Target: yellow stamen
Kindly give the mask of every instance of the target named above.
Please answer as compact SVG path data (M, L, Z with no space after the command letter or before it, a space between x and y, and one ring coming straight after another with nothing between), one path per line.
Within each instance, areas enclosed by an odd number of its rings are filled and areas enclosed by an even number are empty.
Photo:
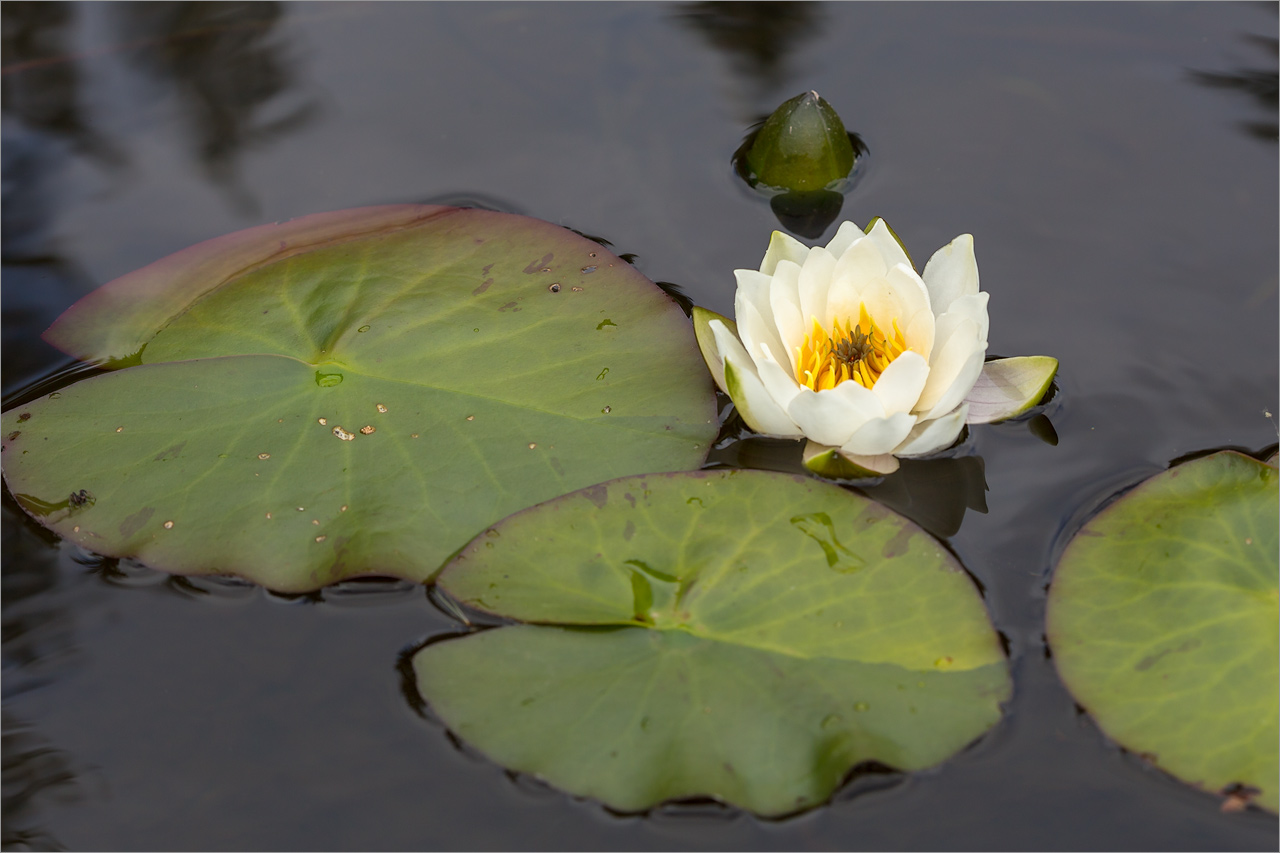
M799 383L815 391L830 389L848 379L870 389L892 361L908 349L896 319L892 320L892 336L887 336L872 319L863 304L860 308L858 321L834 319L830 331L825 331L814 317L812 330L797 348L796 377Z

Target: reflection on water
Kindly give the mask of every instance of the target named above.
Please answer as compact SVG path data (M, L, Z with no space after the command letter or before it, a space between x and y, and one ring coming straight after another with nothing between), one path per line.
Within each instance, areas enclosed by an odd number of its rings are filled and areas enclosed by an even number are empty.
M2 800L0 810L3 826L0 830L0 845L6 850L58 850L67 849L37 823L41 802L52 799L70 801L79 798L77 774L70 756L50 744L38 732L6 711L0 717L0 748L3 752L2 773Z
M116 13L114 24L124 39L147 47L125 53L130 66L175 89L196 156L209 179L223 188L234 203L247 213L258 209L251 192L241 184L237 160L250 148L271 142L306 125L317 116L318 106L311 100L272 110L271 106L288 95L296 85L295 74L285 55L285 43L273 32L285 10L276 2L179 3L130 2L111 7Z
M250 149L277 142L318 116L317 104L296 94L299 87L284 39L275 32L285 12L278 3L123 3L94 5L10 2L0 7L3 35L2 99L3 129L3 273L4 281L3 380L6 390L63 360L37 337L75 297L93 288L58 239L56 214L65 207L68 178L82 159L122 188L132 175L129 134L146 122L136 104L113 105L112 112L129 114L128 122L101 112L103 65L120 61L143 78L147 104L167 91L195 162L238 212L253 214L259 206L240 176L240 161ZM104 29L118 40L108 45L84 45Z
M76 152L102 165L118 167L124 163L125 154L114 142L102 136L85 114L84 77L79 64L65 60L72 52L73 27L81 8L71 3L9 2L0 6L0 22L2 26L3 84L0 104L6 123L16 119L31 129L68 142Z
M55 537L27 522L6 491L2 510L4 566L0 587L5 709L0 724L0 750L3 756L0 846L4 849L64 850L56 838L39 825L41 803L78 798L77 773L69 756L11 713L13 699L50 682L76 651L72 613L60 589Z
M1241 122L1241 127L1247 134L1266 141L1276 142L1280 135L1280 127L1277 123L1277 112L1280 107L1280 74L1276 69L1242 67L1230 72L1191 71L1194 80L1208 86L1236 91L1250 97L1267 118ZM1246 34L1241 37L1242 41L1275 60L1280 54L1280 40L1272 36ZM1274 4L1264 4L1265 8L1273 14L1277 13L1279 7Z
M788 82L790 58L794 51L820 27L824 16L822 6L812 2L695 2L682 4L677 14L680 22L704 37L710 45L728 56L734 71L753 84L749 99L752 104L752 114L766 108L770 93Z

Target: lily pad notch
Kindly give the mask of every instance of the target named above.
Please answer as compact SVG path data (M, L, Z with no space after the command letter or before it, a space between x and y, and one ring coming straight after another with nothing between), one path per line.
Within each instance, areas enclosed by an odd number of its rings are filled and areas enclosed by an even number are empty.
M373 574L425 581L478 530L526 506L626 473L698 468L716 432L714 397L686 317L669 296L602 245L548 222L484 210L406 205L333 212L243 231L195 246L101 287L70 308L46 333L47 340L83 360L118 369L59 390L3 415L4 478L24 509L60 535L104 556L132 557L175 574L238 574L277 591L306 592L350 577ZM71 503L82 490L94 500Z
M820 805L860 763L873 761L907 772L938 764L994 726L1011 691L1007 663L975 586L948 551L913 524L871 500L811 478L751 470L706 471L626 477L575 492L513 515L478 536L449 562L438 580L439 589L467 607L523 622L428 644L412 658L419 693L450 730L501 765L623 812L639 812L669 800L706 796L769 817L783 816Z

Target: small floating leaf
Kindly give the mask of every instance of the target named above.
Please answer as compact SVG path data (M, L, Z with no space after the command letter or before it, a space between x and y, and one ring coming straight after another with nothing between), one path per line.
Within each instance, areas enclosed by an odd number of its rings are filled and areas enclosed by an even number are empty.
M947 551L915 525L866 498L806 477L740 470L636 476L593 486L511 516L463 549L440 575L440 586L465 605L539 625L505 626L426 646L413 659L421 693L451 729L501 764L624 811L642 810L668 799L705 795L767 815L788 814L822 803L859 762L874 760L905 771L941 763L996 723L1010 687L1006 661L973 583Z
M1071 540L1057 567L1048 599L1047 635L1059 673L1075 697L1110 737L1181 779L1214 792L1227 793L1242 785L1261 790L1256 802L1275 812L1280 771L1280 611L1278 607L1280 476L1276 469L1236 452L1224 451L1176 466L1147 480L1099 513Z
M27 506L46 526L100 554L132 557L175 573L236 573L282 591L305 591L363 573L425 580L477 530L523 507L617 475L698 467L716 431L714 398L686 317L657 287L595 243L551 223L483 210L402 206L338 212L245 231L202 244L110 283L71 307L46 334L50 341L81 358L126 367L74 385L4 416L4 476L11 490L32 497ZM322 531L280 520L280 509L314 505ZM576 282L591 265L593 286L569 299L548 291L549 281ZM92 505L67 508L67 496L85 488L97 498ZM603 315L612 318L607 336L593 330ZM37 513L35 501L64 507Z

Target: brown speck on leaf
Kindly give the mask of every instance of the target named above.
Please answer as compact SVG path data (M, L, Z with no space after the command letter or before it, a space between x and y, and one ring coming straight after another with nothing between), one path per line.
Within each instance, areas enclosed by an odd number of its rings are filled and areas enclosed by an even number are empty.
M1255 787L1238 783L1234 783L1223 788L1220 792L1226 797L1220 807L1221 813L1238 813L1244 811L1249 804L1261 791Z
M21 433L17 430L10 432L7 437L9 441L15 440Z
M272 518L272 514L269 512L268 511L265 515L265 516L267 519L271 519Z
M163 527L166 529L172 529L175 523L171 520L163 522Z
M371 425L367 425L359 429L361 434L368 435L373 433L377 430Z
M19 415L18 420L20 422L24 422L30 419L31 416L29 412L24 412Z

